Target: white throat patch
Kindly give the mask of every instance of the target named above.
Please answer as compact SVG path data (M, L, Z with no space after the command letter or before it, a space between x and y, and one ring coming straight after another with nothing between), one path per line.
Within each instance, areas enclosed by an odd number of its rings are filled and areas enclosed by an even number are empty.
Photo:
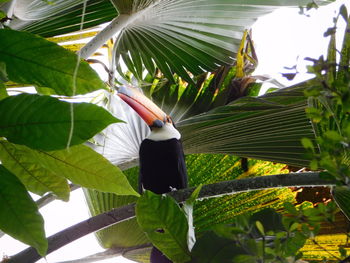
M181 138L181 134L175 128L172 124L168 123L167 123L161 128L153 128L151 132L147 138L148 139L155 141L163 141L175 138L179 140Z

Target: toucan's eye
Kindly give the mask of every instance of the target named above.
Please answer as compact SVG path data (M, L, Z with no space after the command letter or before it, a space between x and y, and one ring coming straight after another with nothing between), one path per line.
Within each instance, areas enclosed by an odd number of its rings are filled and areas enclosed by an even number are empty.
M173 123L171 117L170 116L166 116L166 122L172 124Z

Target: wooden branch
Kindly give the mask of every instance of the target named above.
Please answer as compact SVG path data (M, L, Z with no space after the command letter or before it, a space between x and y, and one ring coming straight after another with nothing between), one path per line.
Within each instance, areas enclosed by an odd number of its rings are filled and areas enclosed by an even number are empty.
M324 186L332 186L336 183L321 179L318 172L310 172L306 173L298 173L282 174L249 178L221 182L203 186L199 195L199 199L204 198L209 198L218 197L224 195L233 194L255 190L259 190L286 187L301 187ZM96 231L135 217L135 204L130 204L90 218L57 233L48 238L49 247L47 253L48 254L62 247L79 238ZM34 248L30 247L11 257L7 262L16 263L33 263L40 259L41 257ZM189 198L195 188L189 188L168 193L179 202L182 202Z
M48 194L47 194L38 199L35 203L36 203L39 209L50 203L55 200L58 200L54 194L50 193ZM69 184L70 189L70 193L71 192L79 188L80 188L80 186L73 184ZM1 231L0 232L0 238L5 235L5 233Z
M39 209L52 202L53 201L58 200L54 194L50 193L43 196L36 201L36 203ZM70 189L70 193L71 192L75 190L80 188L80 186L75 184L69 184Z
M149 248L153 247L151 243L147 244L124 248L126 247L123 247L111 248L102 252L97 253L86 257L74 260L65 261L57 262L55 263L89 263L116 257L118 256L122 256L126 253L130 251L136 250L150 247Z
M130 23L131 23L135 20L134 16L123 14L121 14L114 19L110 22L110 23L79 51L81 58L87 59L89 57L109 39L113 37L113 36L124 28Z

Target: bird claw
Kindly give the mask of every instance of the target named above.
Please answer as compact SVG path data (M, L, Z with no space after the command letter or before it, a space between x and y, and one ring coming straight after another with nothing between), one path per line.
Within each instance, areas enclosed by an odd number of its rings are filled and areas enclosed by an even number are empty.
M171 192L177 191L177 189L173 187L169 186Z

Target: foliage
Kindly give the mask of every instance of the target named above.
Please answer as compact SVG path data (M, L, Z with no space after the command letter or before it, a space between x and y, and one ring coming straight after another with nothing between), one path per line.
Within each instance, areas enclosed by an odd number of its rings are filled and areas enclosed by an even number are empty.
M190 258L189 255L190 248L188 245L188 223L185 214L175 200L168 196L157 195L149 191L145 191L137 201L136 212L138 223L155 246L159 249L171 260L181 263L188 262Z
M272 209L265 209L255 213L247 213L235 217L230 224L215 226L211 231L207 232L198 239L192 253L192 262L279 262L295 262L302 257L302 253L298 252L304 245L308 238L312 238L318 233L321 223L325 218L334 222L334 214L337 210L334 202L327 205L321 204L313 208L305 208L303 205L296 209L292 203L285 203L284 207L288 214L281 215Z
M180 206L169 197L159 196L146 192L140 199L131 185L135 179L135 169L124 174L101 155L81 144L110 125L121 121L105 109L89 103L72 103L65 97L106 89L105 85L87 63L74 53L43 38L97 25L113 20L112 25L126 19L117 38L115 60L122 60L141 84L145 68L148 72L146 79L150 85L144 89L156 102L166 106L176 116L187 153L200 153L188 156L191 185L196 185L248 176L260 176L284 169L284 165L274 164L241 158L250 157L302 166L309 163L308 157L314 158L311 167L324 167L344 185L348 187L347 175L343 163L348 160L344 148L348 147L349 126L339 126L334 130L327 130L321 112L329 112L329 104L334 116L348 112L348 60L341 59L338 72L326 66L326 72L332 72L334 86L326 80L326 92L316 88L308 89L306 96L322 94L328 104L318 104L307 112L318 125L320 153L314 145L312 128L304 114L306 101L301 89L286 89L258 98L250 97L236 100L245 95L254 95L259 86L248 86L256 80L249 75L256 64L252 43L245 29L259 16L267 13L278 7L307 1L266 0L261 2L250 0L242 4L227 0L173 1L171 5L166 1L88 1L74 0L57 2L33 0L39 5L34 9L22 1L13 18L5 17L12 12L0 12L0 26L13 28L0 29L0 178L0 230L36 248L41 255L45 255L47 247L42 218L28 191L38 194L53 193L58 199L69 200L68 180L90 189L85 191L90 194L90 207L95 214L104 212L99 203L123 204L118 195L127 195L122 201L129 203L137 200L137 220L152 242L171 258L179 262L202 259L199 254L224 248L219 262L232 259L243 262L251 260L283 260L294 257L306 240L317 232L317 223L329 216L332 206L298 210L291 204L284 207L291 215L280 215L272 210L263 210L254 214L237 215L249 210L256 212L266 207L281 208L282 200L291 202L294 196L289 189L259 191L222 197L193 204L193 199ZM15 85L33 85L38 94L23 94L14 96L9 92L10 82ZM347 188L335 188L335 198L343 210L349 197ZM135 236L129 235L127 246L132 245L135 239L140 243L149 242L139 228L135 227ZM230 223L229 227L220 227L208 236L205 231L218 222ZM312 70L321 78L324 70L324 61L318 61ZM304 145L312 154L305 158L299 139L307 134ZM341 57L348 59L350 53L347 35ZM111 71L118 70L121 75L120 64L111 64ZM131 220L120 227L135 226L135 222ZM105 29L95 40L102 36L110 38ZM347 121L337 118L333 126ZM194 224L199 238L195 244ZM117 195L101 195L98 191L112 193ZM273 227L266 217L275 219ZM119 135L119 139L127 139L126 135ZM345 87L338 92L336 85ZM126 149L117 148L118 154ZM207 247L214 241L216 246ZM64 37L57 41L68 40ZM226 246L234 249L227 251Z
M69 96L83 94L104 88L104 84L93 69L84 61L79 61L77 57L74 53L63 48L53 43L42 38L26 32L20 32L12 30L0 30L0 53L1 61L6 64L6 71L9 79L19 84L31 84L40 87L50 88L53 94Z
M36 205L29 194L26 189L17 178L17 177L10 172L3 166L1 164L0 169L0 221L1 229L6 232L12 234L15 238L36 248L41 255L45 256L48 245L43 227L44 220L39 213Z
M69 148L69 146L81 144L113 122L121 122L103 108L87 103L72 103L63 101L51 96L45 96L34 94L22 94L15 96L8 96L6 92L6 81L11 81L34 85L38 88L46 87L57 94L69 95L89 92L98 89L104 88L104 84L86 62L79 62L76 55L42 38L27 33L4 29L0 29L0 63L2 99L0 103L0 129L1 143L0 156L3 167L3 178L15 175L20 179L10 185L6 189L6 199L10 196L8 191L18 193L18 197L13 197L10 202L1 202L2 218L11 218L20 214L24 219L28 218L28 223L18 220L1 221L0 229L5 232L38 249L41 255L45 255L47 243L44 233L44 222L38 213L36 203L30 198L25 196L24 189L41 195L50 192L54 193L59 199L68 200L69 194L67 179L82 185L103 191L111 191L119 194L138 195L131 187L120 170L112 165L103 157L87 147L82 145ZM12 207L16 207L16 215L13 215ZM30 232L28 224L33 226ZM10 221L12 226L7 226Z
M338 186L334 188L333 194L336 201L348 218L350 218L350 212L348 202L350 195L350 116L350 73L349 69L350 61L350 17L345 6L342 6L339 14L335 21L334 27L329 29L325 34L331 36L328 52L328 56L326 60L321 56L319 59L308 59L313 61L314 65L309 67L309 72L316 75L316 82L305 90L305 94L309 99L309 106L306 110L307 114L312 121L317 135L316 140L317 146L321 151L315 154L313 143L305 137L302 142L312 159L310 165L311 169L315 170L319 168L324 169L323 177L338 181ZM344 19L346 24L342 46L340 52L339 62L337 62L336 54L337 54L335 39L338 19Z

